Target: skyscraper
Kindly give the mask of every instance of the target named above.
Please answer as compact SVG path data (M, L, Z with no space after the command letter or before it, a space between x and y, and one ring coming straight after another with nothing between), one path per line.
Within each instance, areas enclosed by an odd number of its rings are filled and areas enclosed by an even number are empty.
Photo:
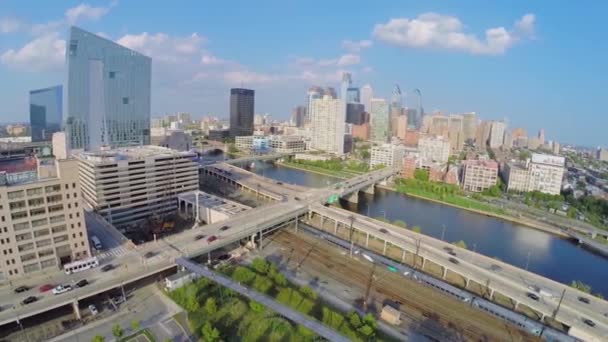
M297 106L293 108L292 113L292 120L293 124L297 127L303 127L305 122L306 116L306 107L302 106Z
M342 77L340 97L341 100L346 101L347 101L347 97L348 89L351 87L352 83L352 78L350 73L344 72L343 71Z
M371 100L373 97L373 90L371 86L372 85L367 84L360 88L360 100L361 102L364 106L365 111L369 113L371 110Z
M254 97L255 93L254 90L241 88L231 88L230 105L230 137L253 135L254 104Z
M504 141L504 138L505 126L504 122L498 121L493 121L491 124L490 137L489 144L490 148L498 148L502 146Z
M545 143L545 134L544 129L541 128L538 133L538 138L540 145L544 145Z
M477 124L476 113L472 112L470 113L466 113L462 115L463 119L463 129L464 141L468 141L467 140L471 141L475 139L476 133L476 128Z
M349 103L360 103L360 93L359 88L354 87L350 87L347 89L346 98L346 102Z
M311 148L340 155L344 153L345 125L346 127L343 100L333 98L329 95L325 95L320 99L314 99L312 102L310 117L311 121L311 129L312 133L311 142Z
M96 150L103 146L120 146L150 144L150 105L151 83L151 61L149 57L76 27L71 27L66 53L67 63L67 84L65 126L69 148L74 149Z
M390 130L389 124L390 120L389 115L389 107L388 103L385 99L379 98L372 98L371 101L371 109L370 113L371 117L371 140L375 142L382 143L388 142Z
M53 133L61 130L62 118L62 105L63 87L59 85L57 86L30 91L29 95L30 105L30 114L31 136L32 142L50 141Z
M306 122L310 122L311 117L310 119L312 104L313 99L318 99L322 97L323 93L323 89L317 86L313 86L308 89L307 94L307 105Z

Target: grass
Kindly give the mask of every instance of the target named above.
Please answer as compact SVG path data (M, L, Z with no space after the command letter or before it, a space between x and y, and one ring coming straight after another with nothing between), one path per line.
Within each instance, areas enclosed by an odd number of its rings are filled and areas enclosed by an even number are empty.
M309 165L291 162L281 162L280 165L313 172L330 176L338 178L346 179L351 178L358 175L362 173L356 173L350 170L332 170L320 167Z

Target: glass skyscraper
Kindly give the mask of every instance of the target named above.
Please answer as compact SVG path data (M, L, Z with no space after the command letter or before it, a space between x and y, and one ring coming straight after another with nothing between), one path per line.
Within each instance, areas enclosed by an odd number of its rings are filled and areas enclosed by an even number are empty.
M378 143L384 143L388 142L389 138L390 131L389 104L385 99L379 98L371 98L371 126L370 124L371 131L371 140Z
M31 136L33 142L50 141L53 133L60 131L62 122L62 105L63 87L60 85L57 86L30 91L29 95L30 107L30 114Z
M254 101L255 94L254 90L239 88L232 88L230 98L230 134L232 137L253 135L254 123L254 109L255 99Z
M65 127L69 148L74 149L97 150L104 146L114 147L146 144L150 144L151 58L76 27L71 27L66 53L67 65L67 83Z

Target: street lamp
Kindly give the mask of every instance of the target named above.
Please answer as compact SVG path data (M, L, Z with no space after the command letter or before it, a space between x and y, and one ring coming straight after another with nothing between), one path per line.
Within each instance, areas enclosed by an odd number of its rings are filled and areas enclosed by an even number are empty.
M353 237L354 232L353 225L355 218L355 217L351 215L349 218L350 220L350 237L349 235L350 243L350 255L351 259L353 255L353 248L354 244Z
M446 225L444 224L442 224L442 230L441 239L443 242L445 235L446 229Z

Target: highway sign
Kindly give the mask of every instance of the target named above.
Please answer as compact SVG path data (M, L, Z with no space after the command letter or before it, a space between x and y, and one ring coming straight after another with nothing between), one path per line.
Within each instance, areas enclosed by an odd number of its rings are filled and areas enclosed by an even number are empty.
M335 195L331 195L328 199L327 202L328 204L332 204L338 202L339 200L339 196L337 194L333 194Z
M396 268L392 266L387 266L387 269L392 272L396 272L398 271L397 268Z

